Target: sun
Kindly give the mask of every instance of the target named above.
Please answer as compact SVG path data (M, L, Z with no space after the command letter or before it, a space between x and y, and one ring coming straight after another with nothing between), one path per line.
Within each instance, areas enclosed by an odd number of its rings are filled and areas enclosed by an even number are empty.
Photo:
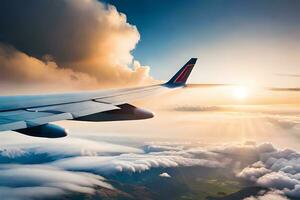
M247 87L243 86L240 86L233 88L232 94L236 99L241 100L246 99L249 95L249 91Z

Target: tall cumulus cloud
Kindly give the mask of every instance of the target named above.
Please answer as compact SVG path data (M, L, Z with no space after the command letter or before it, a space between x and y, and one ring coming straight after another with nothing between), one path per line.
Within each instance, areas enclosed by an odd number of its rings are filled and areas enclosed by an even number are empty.
M32 85L35 83L51 84L55 85L58 79L60 80L60 85L67 86L71 88L89 88L98 87L99 85L106 86L142 84L154 81L149 75L149 67L141 66L139 62L134 60L131 52L135 47L140 38L139 32L136 27L128 23L125 15L118 12L114 6L105 4L94 0L61 0L57 1L47 0L42 1L36 0L2 0L0 4L0 61L1 71L0 78L2 84L13 83L28 83Z

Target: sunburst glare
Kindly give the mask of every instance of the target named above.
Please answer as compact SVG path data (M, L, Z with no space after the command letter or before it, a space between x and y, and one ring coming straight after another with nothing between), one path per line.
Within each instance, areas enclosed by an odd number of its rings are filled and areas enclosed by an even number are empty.
M236 99L241 100L246 99L249 95L249 89L247 87L243 86L239 86L234 88L233 87L232 94Z

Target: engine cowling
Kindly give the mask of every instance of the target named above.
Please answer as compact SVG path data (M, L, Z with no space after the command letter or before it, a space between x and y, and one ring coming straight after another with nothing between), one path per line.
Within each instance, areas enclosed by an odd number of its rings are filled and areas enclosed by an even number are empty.
M154 117L153 113L150 112L146 110L139 108L136 107L129 104L123 104L117 106L121 109L115 110L114 110L98 113L82 117L76 119L74 120L83 121L91 121L95 122L104 121L116 121L133 120L137 120L153 118Z
M59 126L52 124L44 124L46 125L42 125L29 128L16 130L15 131L20 133L23 134L35 137L54 138L58 138L67 136L67 130Z

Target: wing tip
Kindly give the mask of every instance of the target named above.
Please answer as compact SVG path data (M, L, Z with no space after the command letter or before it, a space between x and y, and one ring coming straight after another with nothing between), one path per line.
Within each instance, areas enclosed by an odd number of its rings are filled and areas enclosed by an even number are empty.
M187 80L191 73L196 63L198 58L194 57L192 58L190 58L190 60L174 75L165 85L169 87L178 87L183 86L185 85Z

